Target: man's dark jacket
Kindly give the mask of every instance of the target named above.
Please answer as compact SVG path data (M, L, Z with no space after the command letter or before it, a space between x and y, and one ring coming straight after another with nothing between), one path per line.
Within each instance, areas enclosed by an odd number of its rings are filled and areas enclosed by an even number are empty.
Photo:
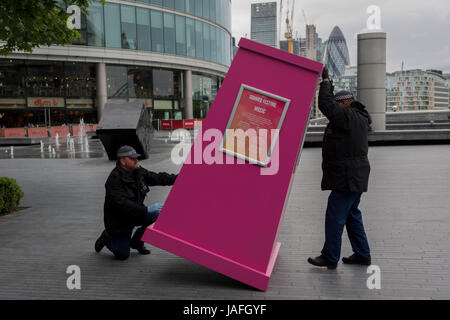
M149 186L161 185L162 186L174 184L177 175L164 173L155 173L140 167L134 170L132 174L128 172L121 167L118 161L116 166L110 174L105 184L106 192L104 207L104 220L105 228L108 234L115 236L130 234L135 226L142 225L144 217L147 212L147 206L144 205L144 200L146 195L149 191Z
M322 190L346 191L355 192L366 192L368 187L368 182L370 170L370 165L367 157L368 151L368 132L370 130L371 119L369 114L361 103L354 101L350 107L342 106L334 100L333 87L329 81L325 81L320 84L319 99L319 110L328 118L329 122L326 128L324 136L322 152L323 161L322 164L323 176L321 186Z

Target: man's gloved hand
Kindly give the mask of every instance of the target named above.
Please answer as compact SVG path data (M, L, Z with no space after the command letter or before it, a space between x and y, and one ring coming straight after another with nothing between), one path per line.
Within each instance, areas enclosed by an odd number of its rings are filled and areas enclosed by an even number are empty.
M325 79L329 79L329 75L328 70L326 66L324 66L323 69L322 73L322 77L323 81Z
M162 210L163 206L163 203L156 203L154 204L153 204L147 207L147 212L150 213L158 213Z

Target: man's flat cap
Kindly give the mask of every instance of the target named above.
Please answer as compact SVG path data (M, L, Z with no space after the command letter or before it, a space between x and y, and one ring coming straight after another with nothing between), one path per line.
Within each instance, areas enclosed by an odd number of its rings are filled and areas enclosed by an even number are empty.
M117 152L117 158L128 157L133 158L137 158L141 156L142 155L138 154L134 148L130 146L126 145L121 147L120 147Z
M344 100L349 99L354 99L353 95L350 91L344 90L340 90L342 91L337 92L334 97L336 101Z

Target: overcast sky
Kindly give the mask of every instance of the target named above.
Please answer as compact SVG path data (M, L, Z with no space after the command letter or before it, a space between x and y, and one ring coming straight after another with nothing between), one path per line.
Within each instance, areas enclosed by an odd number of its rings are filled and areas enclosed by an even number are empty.
M305 37L305 23L301 9L305 11L308 24L314 23L319 35L323 41L327 40L334 26L338 25L344 34L349 49L351 65L357 65L357 34L366 28L366 22L369 16L366 12L368 5L378 5L381 10L381 27L387 34L387 72L399 71L403 60L405 69L438 69L450 73L450 0L427 0L423 1L411 0L295 0L294 19L293 27L294 35L298 30L298 37ZM250 38L250 29L251 3L271 2L269 0L265 1L249 0L232 0L232 34L238 43L241 37ZM286 28L285 22L287 5L287 0L283 0L284 8L282 16L281 31L282 39ZM281 0L277 0L278 6Z

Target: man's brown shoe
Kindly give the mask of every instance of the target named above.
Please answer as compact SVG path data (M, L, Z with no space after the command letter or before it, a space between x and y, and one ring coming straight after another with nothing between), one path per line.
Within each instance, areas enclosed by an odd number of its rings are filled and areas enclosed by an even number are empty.
M322 255L315 258L313 258L309 257L308 260L309 263L315 266L324 267L326 266L329 269L336 269L337 265L338 264L333 264L327 260L326 260Z

